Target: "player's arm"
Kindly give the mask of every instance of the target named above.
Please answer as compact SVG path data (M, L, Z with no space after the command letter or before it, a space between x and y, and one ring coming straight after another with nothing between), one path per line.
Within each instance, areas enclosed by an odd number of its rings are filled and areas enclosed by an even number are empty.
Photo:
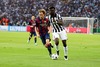
M36 28L35 26L35 31L37 36L39 37L40 36L38 30L37 26Z
M52 29L52 27L50 25L48 28L48 33L51 33Z
M35 24L30 25L31 28L35 26L37 24L33 23Z
M52 29L52 27L50 25L50 21L48 21L48 33L51 33Z
M28 25L32 28L33 27L31 22L30 20Z
M31 28L34 26L30 25Z
M57 20L57 24L62 25L63 25L63 21L61 16L59 14L58 17L60 19Z
M59 19L58 21L57 19L57 24L62 25L63 25L63 21Z
M35 31L37 36L39 37L40 35L39 36L39 31L37 21L35 21L36 25L35 26Z

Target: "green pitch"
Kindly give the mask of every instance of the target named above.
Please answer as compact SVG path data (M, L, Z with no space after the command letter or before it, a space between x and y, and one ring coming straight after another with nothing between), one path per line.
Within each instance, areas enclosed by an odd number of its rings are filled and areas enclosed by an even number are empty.
M0 32L0 67L100 67L100 34L89 35L85 34L68 34L69 39L68 40L69 53L68 57L69 55L69 60L67 61L64 60L63 53L63 47L61 41L60 42L60 55L58 60L52 60L48 55L47 49L43 46L39 38L38 41L38 46L35 46L33 42L33 38L29 44L28 45L27 41L29 34L30 33L22 32ZM53 47L53 53L55 53L55 49Z

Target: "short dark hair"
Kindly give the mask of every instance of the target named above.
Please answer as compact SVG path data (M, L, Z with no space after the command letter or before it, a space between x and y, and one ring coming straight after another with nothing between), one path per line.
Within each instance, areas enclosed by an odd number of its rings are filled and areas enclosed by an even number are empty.
M54 8L56 7L53 6L49 7L49 9L56 9Z

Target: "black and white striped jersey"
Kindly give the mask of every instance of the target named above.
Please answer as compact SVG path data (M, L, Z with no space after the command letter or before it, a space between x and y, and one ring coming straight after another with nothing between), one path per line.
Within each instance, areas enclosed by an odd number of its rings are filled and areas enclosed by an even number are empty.
M54 14L56 15L52 17L51 15L48 16L49 22L50 20L50 25L52 26L53 30L53 32L59 32L64 30L64 27L62 25L58 24L57 25L58 20L62 20L62 16L61 18L60 14Z

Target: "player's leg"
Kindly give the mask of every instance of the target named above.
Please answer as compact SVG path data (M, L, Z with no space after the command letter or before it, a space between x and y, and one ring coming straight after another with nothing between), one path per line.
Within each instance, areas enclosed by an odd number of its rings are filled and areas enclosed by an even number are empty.
M46 42L45 46L48 50L48 51L51 58L52 52L51 46L52 48L50 41L50 35L47 33L46 32L45 38Z
M60 37L62 41L63 45L64 53L64 59L67 60L68 60L68 48L66 40L67 42L67 35L65 31L61 31L63 32L60 32Z
M34 37L34 44L37 45L37 37L35 32L33 33Z
M53 48L52 41L53 40L49 39L52 49Z
M55 42L57 55L59 55L59 34L57 33L53 33L53 39Z
M46 38L46 35L42 36L40 36L41 40L43 44L47 49L49 53L49 54L51 58L52 51L51 53L51 49L49 45L50 45L49 42L49 38Z
M68 47L66 41L67 40L62 40L64 52L64 59L67 60L68 60Z
M40 38L44 46L45 46L46 43L45 38L44 36L40 36Z
M32 31L31 33L30 31L30 35L27 42L29 43L33 35Z
M46 39L46 43L45 46L47 49L49 53L50 58L52 54L52 52L51 45L49 39Z

